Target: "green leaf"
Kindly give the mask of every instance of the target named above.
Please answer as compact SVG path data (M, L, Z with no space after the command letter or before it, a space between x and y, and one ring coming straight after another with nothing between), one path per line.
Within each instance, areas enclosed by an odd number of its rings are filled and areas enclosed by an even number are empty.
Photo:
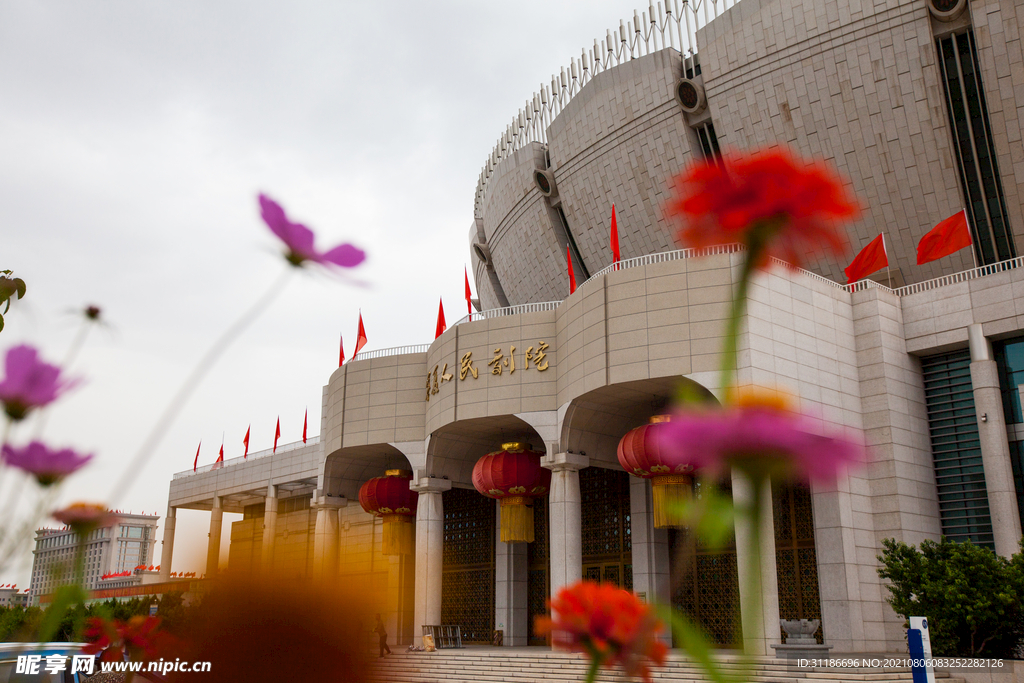
M26 293L27 289L26 283L21 278L15 278L14 282L17 288L18 296L18 300L23 299Z
M0 331L2 331L4 326L4 322L3 315L0 315Z
M679 647L700 665L709 679L715 683L738 683L745 680L751 680L753 672L750 668L750 660L742 659L740 668L733 672L727 672L713 654L712 644L699 627L683 615L665 606L657 606L656 610L660 618L670 624Z
M53 600L44 613L39 628L39 642L52 642L69 608L75 604L84 603L88 595L81 586L76 584L59 587L54 594Z

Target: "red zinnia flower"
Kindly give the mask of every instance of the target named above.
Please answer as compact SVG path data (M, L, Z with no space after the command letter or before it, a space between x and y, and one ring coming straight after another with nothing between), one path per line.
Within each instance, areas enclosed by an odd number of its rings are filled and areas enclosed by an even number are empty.
M742 243L748 247L757 267L766 267L769 257L776 257L799 268L807 254L824 250L841 256L847 249L846 241L836 226L836 221L856 217L858 206L848 195L839 179L821 163L805 165L783 150L774 149L725 156L716 162L712 160L696 162L674 180L675 197L666 207L667 214L684 222L678 237L686 246L698 248L719 244Z
M657 639L657 634L664 630L664 624L655 616L651 607L641 601L632 593L609 584L582 581L562 589L554 600L548 600L553 617L537 617L535 630L539 635L551 633L553 646L585 653L591 658L591 681L598 667L621 664L628 676L641 675L646 682L651 680L648 660L660 665L665 661L667 646Z

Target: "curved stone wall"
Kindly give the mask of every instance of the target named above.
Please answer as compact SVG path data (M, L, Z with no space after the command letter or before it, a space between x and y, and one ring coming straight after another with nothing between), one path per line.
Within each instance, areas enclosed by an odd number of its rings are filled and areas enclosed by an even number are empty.
M611 205L615 203L622 259L678 248L672 236L672 229L663 216L663 206L669 196L669 182L695 156L691 149L691 134L673 92L681 73L680 54L669 48L628 62L597 75L563 110L548 129L550 161L568 223L586 266L592 274L611 263L609 236Z

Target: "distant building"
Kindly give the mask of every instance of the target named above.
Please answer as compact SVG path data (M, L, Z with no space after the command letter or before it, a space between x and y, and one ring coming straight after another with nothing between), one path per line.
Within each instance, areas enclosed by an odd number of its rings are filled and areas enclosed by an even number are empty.
M120 514L113 524L96 530L85 540L83 585L89 591L133 585L142 581L134 571L140 567L147 567L154 562L155 531L159 520L159 515ZM77 540L73 530L65 529L41 529L37 531L30 590L33 604L38 604L40 598L72 580L77 549Z
M4 607L27 606L29 599L29 591L19 591L16 586L5 587L0 587L0 607Z

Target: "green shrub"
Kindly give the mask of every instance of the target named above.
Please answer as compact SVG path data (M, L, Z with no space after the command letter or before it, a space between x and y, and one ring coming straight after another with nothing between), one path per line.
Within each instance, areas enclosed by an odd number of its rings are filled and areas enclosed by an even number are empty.
M904 617L922 616L928 619L932 651L935 656L958 657L1014 657L1024 641L1024 555L1019 553L1009 560L970 542L958 543L944 538L938 543L925 539L919 549L893 539L883 539L883 554L877 558L884 564L878 571L880 577L890 580L888 601L896 613Z

